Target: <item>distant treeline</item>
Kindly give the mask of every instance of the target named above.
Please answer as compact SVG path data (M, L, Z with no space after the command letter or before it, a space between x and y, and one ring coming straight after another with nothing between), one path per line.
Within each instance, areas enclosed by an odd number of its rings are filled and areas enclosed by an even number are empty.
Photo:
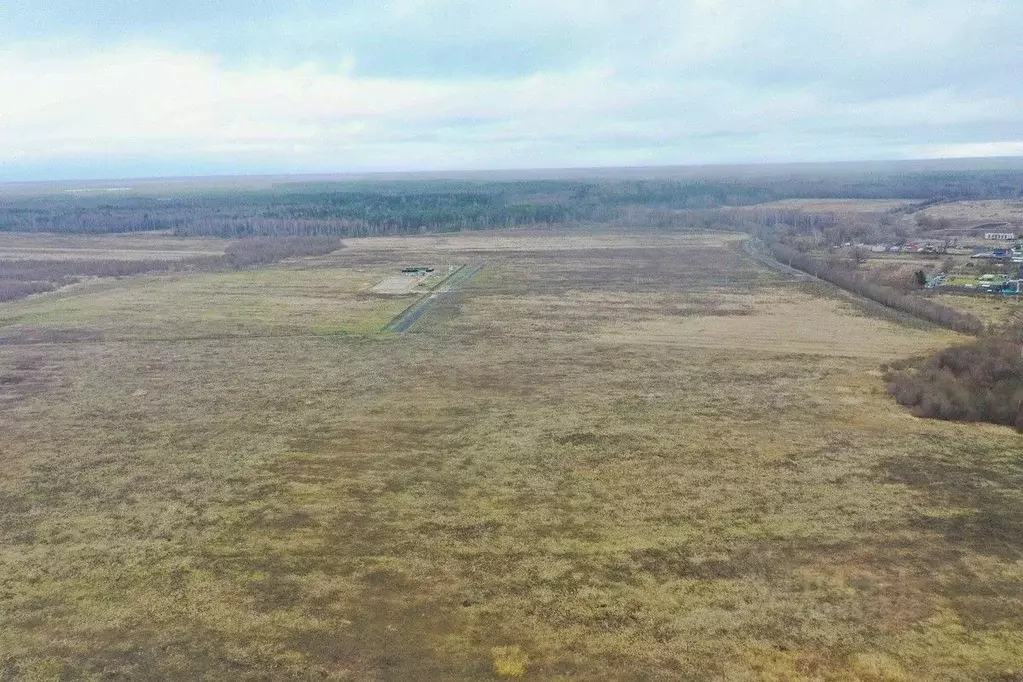
M69 233L94 233L168 230L180 235L209 235L223 237L268 236L359 236L582 223L616 223L624 220L649 226L678 223L678 212L744 206L786 198L905 198L911 200L1013 198L1023 196L1023 171L1000 171L884 173L853 173L819 176L781 175L768 177L695 180L551 180L492 182L446 181L284 183L262 191L179 192L161 196L55 196L0 199L0 230Z
M978 317L961 312L923 297L905 293L865 278L859 273L816 258L774 241L767 245L773 256L779 261L832 283L842 288L889 307L959 332L976 335L984 331L984 324Z
M167 230L181 236L330 236L349 237L443 231L474 230L587 222L609 222L622 215L626 206L698 208L749 203L771 199L769 195L748 188L696 183L633 182L612 184L560 181L494 183L341 183L283 186L273 190L227 192L212 194L182 193L166 197L44 197L0 201L0 230L81 233L124 232Z
M888 390L899 403L910 408L919 416L948 420L988 422L1009 425L1023 432L1023 350L1017 334L1005 334L966 345L945 349L922 361L908 361L889 368L887 376Z
M148 273L171 272L199 272L241 268L254 265L267 264L291 258L327 254L342 247L340 241L332 237L310 238L293 237L274 239L262 238L244 239L231 243L222 256L200 256L182 259L119 260L115 259L0 259L0 301L13 300L37 293L54 290L88 277L116 277Z

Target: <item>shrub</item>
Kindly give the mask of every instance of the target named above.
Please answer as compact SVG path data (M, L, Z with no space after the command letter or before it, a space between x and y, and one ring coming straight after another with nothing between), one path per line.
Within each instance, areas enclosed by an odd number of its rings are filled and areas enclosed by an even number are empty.
M949 420L980 421L1009 425L1023 432L1023 346L1010 337L988 338L971 344L945 349L922 361L917 366L888 371L888 392L901 404L911 408L917 416Z
M41 281L32 281L28 282L20 281L10 281L0 280L0 301L7 301L22 298L34 294L53 290L59 287L58 283Z

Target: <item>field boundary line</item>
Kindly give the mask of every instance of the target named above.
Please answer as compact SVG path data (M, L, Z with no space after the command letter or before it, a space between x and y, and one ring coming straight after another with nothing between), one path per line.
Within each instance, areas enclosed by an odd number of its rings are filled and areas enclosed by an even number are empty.
M777 260L773 256L758 249L761 242L753 237L743 241L742 248L744 253L765 267L793 277L792 283L815 284L829 289L874 315L895 321L901 324L912 326L924 325L931 327L947 328L928 319L898 308L888 306L881 302L862 295L810 273L801 270Z
M790 275L795 281L804 282L810 281L814 279L821 280L812 275L785 264L779 261L769 254L758 248L760 245L760 241L753 238L749 238L742 241L742 249L749 256L766 267L780 273Z

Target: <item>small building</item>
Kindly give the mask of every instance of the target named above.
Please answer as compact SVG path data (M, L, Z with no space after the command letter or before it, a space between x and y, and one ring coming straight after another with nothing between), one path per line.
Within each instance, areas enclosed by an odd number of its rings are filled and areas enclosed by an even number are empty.
M984 232L984 239L988 240L1009 241L1013 241L1017 238L1015 233L991 232Z
M434 268L422 266L410 266L402 269L401 272L406 275L422 276L434 272Z

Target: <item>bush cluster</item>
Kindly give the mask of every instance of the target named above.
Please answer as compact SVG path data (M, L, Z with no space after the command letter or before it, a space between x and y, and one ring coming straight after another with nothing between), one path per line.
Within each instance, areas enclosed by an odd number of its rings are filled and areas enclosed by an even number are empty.
M57 282L34 281L0 280L0 302L18 299L34 294L55 290L61 284Z
M901 404L911 408L917 416L949 420L979 421L1010 425L1023 433L1023 345L1013 338L1003 337L985 339L971 344L945 349L913 366L890 369L887 375L889 393Z

